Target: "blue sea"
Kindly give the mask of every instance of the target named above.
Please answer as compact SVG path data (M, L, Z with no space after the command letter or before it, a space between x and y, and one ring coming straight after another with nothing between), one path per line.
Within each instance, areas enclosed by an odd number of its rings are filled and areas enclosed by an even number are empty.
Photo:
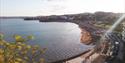
M80 44L81 29L80 31L79 26L73 23L63 22L40 22L37 20L26 21L22 19L0 19L0 33L3 33L5 36L5 40L11 42L9 41L13 42L14 41L13 36L15 34L21 35L21 36L25 37L29 35L33 35L35 38L35 39L28 42L29 44L34 45L38 45L42 48L47 48L47 50L45 54L42 56L47 60L45 61L50 62L66 59L72 57L84 52L92 46L83 45L85 44L81 43Z

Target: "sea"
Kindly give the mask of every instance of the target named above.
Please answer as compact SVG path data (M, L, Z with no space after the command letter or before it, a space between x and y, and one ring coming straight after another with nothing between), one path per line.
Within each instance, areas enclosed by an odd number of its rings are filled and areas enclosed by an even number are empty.
M9 42L14 42L14 40L13 35L17 34L22 36L22 37L26 38L26 36L31 35L33 35L35 38L32 40L28 41L28 44L33 45L38 45L42 48L47 48L47 51L46 49L44 56L43 54L43 58L45 58L46 62L49 63L62 60L70 58L78 55L86 51L91 48L91 46L85 45L84 44L80 42L81 32L81 30L80 30L78 25L73 23L65 22L40 22L37 20L28 20L28 21L21 19L0 19L0 33L4 34L4 39Z

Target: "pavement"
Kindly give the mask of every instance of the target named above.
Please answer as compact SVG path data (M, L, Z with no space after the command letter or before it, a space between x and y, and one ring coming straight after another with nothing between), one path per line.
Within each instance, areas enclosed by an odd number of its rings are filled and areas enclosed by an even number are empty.
M90 56L89 58L85 59L89 54L91 54L92 51L90 51L86 53L81 56L71 60L70 60L65 63L104 63L105 59L105 57L104 56L99 54L100 53L95 53Z

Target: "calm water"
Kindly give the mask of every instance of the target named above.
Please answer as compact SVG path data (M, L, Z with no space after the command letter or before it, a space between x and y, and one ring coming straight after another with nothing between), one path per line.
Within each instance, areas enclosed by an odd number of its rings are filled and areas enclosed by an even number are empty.
M47 49L47 50L44 56L43 57L47 60L45 61L50 62L55 61L67 58L74 56L83 52L91 46L87 46L81 43L80 42L80 34L81 32L79 28L78 29L78 25L71 23L49 22L45 23L37 21L25 21L21 19L1 19L0 22L0 32L4 33L5 35L5 39L8 41L14 41L12 37L14 34L18 34L24 36L24 37L28 35L32 35L31 34L35 36L35 39L29 42L31 43L28 44L34 45L34 44L38 45L38 44L42 47L48 48Z

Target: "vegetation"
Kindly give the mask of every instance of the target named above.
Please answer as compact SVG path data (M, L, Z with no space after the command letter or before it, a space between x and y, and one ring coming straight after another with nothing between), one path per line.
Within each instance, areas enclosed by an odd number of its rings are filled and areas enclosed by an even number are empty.
M94 24L94 26L102 29L109 29L112 25L111 24L103 23L98 23Z
M114 24L109 22L110 23L106 22L108 23L98 22L97 22L93 25L96 27L103 29L108 29ZM117 27L116 27L114 31L117 32L122 32L123 28L123 23L125 22L120 23Z
M45 63L45 59L43 58L42 57L43 53L45 53L46 48L42 48L42 50L38 45L34 45L34 46L26 44L26 41L27 43L30 39L31 40L35 38L31 35L29 36L26 37L28 38L23 38L22 36L18 35L14 35L15 42L8 42L3 39L4 35L2 34L0 34L0 63Z

